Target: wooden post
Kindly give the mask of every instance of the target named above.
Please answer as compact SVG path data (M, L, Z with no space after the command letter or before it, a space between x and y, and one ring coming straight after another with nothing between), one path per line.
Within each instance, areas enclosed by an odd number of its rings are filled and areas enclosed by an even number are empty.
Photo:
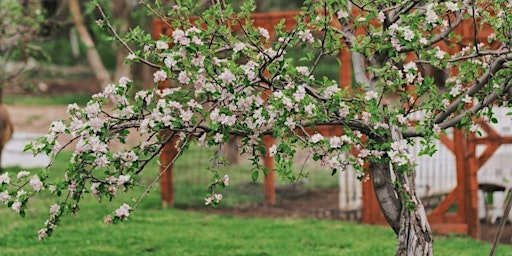
M464 137L464 132L459 129L454 129L453 134L453 139L455 151L454 153L456 162L457 182L455 201L457 204L457 215L461 218L464 223L467 223L467 215L465 211L467 208L466 206L467 202L465 199L464 201L467 183L466 180L466 169L468 168L466 160L466 141Z
M265 203L274 204L276 203L275 183L274 160L269 154L269 148L275 143L275 139L271 136L264 136L263 139L266 151L263 157L263 161L264 167L268 169L267 173L264 180L264 199Z
M174 196L173 173L173 161L176 157L178 153L176 146L178 138L178 136L173 136L168 143L166 143L160 153L160 181L161 197L162 205L165 207L173 206L174 202ZM172 136L171 132L166 132L161 135L166 136Z
M468 235L476 239L480 237L479 232L478 203L478 191L477 172L479 168L479 163L478 159L476 155L476 146L475 139L476 137L474 133L469 133L466 139L466 159L467 167L465 170L465 177L466 184L464 193L465 197L462 199L465 201L466 222L468 225Z

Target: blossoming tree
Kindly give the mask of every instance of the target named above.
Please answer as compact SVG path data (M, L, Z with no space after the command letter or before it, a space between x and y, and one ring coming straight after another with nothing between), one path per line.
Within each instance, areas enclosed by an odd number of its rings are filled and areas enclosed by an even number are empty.
M170 141L182 155L191 142L205 147L222 145L232 135L241 136L241 151L249 155L254 167L251 177L256 180L260 173L269 173L260 165L261 154L267 153L276 159L275 172L292 181L299 177L292 169L293 156L297 149L306 149L331 172L340 172L350 165L358 169L362 180L370 174L384 215L398 237L397 255L432 255L432 236L423 206L415 193L414 180L414 158L406 150L406 143L413 143L412 137L422 137L423 155L434 152L432 141L438 138L438 134L451 127L474 129L476 118L485 117L493 119L491 108L497 104L508 105L511 85L511 34L512 22L506 14L512 12L512 5L509 0L481 1L462 1L306 0L297 18L297 23L291 30L280 23L275 28L275 41L266 29L252 26L249 16L254 7L249 1L238 12L221 2L198 14L192 1L183 1L169 10L141 2L173 29L172 36L162 36L157 42L139 28L122 37L112 31L119 41L129 49L128 62L143 62L155 68L154 79L155 85L171 80L175 81L176 87L137 91L131 99L128 93L133 83L129 78L121 78L118 83L108 85L102 93L96 94L84 108L74 105L68 106L69 120L53 122L48 134L26 147L36 153L45 153L53 156L74 144L71 162L62 181L52 184L48 170L33 175L22 171L16 175L5 173L0 176L0 201L23 216L30 198L45 188L56 195L57 202L50 207L50 216L39 234L40 239L50 235L63 215L76 212L81 198L88 192L97 199L114 197L119 189L129 189L138 184L138 177L148 162L157 156ZM314 75L314 70L323 58L348 49L352 55L356 83L350 88L340 88L338 82ZM222 198L219 189L228 185L230 178L214 171L205 204L216 206ZM493 30L484 40L465 41L455 32L458 26L468 20L476 36L484 26ZM146 139L133 147L115 152L109 149L109 143L124 142L129 133L135 133ZM107 223L128 219L135 205L124 204L106 219ZM315 126L326 124L339 127L344 135L327 138L314 130ZM287 52L298 47L311 51L301 60L292 59ZM263 139L267 135L280 139L265 152ZM446 75L438 83L427 71L434 69ZM63 134L71 134L72 140L63 144L58 138ZM101 26L111 28L108 18L97 22ZM128 42L138 46L130 49Z

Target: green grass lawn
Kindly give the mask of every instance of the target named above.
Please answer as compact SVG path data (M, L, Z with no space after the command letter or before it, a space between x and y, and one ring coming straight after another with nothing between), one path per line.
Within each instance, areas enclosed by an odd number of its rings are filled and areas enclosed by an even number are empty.
M47 96L39 95L5 95L3 99L4 103L8 105L12 105L15 104L19 105L36 106L59 105L66 105L76 103L83 106L91 99L91 95L87 94L63 94L61 95L51 95Z
M140 189L121 195L112 202L105 201L100 204L87 194L82 202L81 209L76 216L65 216L52 237L43 241L37 240L37 232L42 226L48 214L48 206L56 199L44 194L32 202L25 218L20 217L10 209L0 207L0 255L193 255L380 255L394 255L396 239L390 228L364 225L349 222L316 220L242 218L238 217L189 212L173 209L163 209L160 205L158 189L153 190L133 214L131 221L113 225L103 224L103 217L111 213L124 202L129 202L140 195L144 188ZM436 237L434 248L436 255L487 255L490 248L489 244L473 240L463 236ZM176 197L182 203L195 200L201 205L206 182L188 180L187 182L195 186L179 184ZM177 170L200 173L207 170L201 166L206 159L209 151L191 148L190 157L181 159L177 164ZM60 173L66 164L66 159L57 159L53 172ZM497 255L512 255L512 246L500 246ZM143 177L143 183L147 183L151 180L153 164ZM226 198L232 197L240 201L235 192L230 196L226 190ZM249 180L249 172L239 176ZM185 193L187 187L195 193ZM260 200L259 195L250 200ZM243 173L243 166L237 171ZM190 177L202 176L198 174Z

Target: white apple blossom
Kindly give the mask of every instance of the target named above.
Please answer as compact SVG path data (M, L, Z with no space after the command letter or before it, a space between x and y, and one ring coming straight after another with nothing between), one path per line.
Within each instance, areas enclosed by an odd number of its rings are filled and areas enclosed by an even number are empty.
M21 202L17 201L16 201L11 205L11 209L14 210L14 211L19 213L21 210L21 206L22 206Z
M306 30L298 32L298 37L304 42L312 43L314 42L314 38L311 32L311 30L307 29Z
M267 29L260 27L258 29L260 35L266 39L268 40L270 38L269 31Z
M182 84L188 84L190 82L190 78L188 74L186 73L188 72L182 71L181 71L178 76L178 81Z
M339 10L336 14L338 19L344 19L349 17L349 13L344 10Z
M4 192L0 192L0 203L5 203L9 201L11 197L8 192L9 191L2 191Z
M129 217L130 215L131 207L127 204L126 203L122 205L115 211L116 216L121 219L125 219Z
M50 207L49 211L51 216L55 216L59 213L60 209L60 205L56 204L52 204Z
M329 143L330 147L334 149L335 148L340 148L343 144L343 142L340 137L336 136L334 136L329 139Z
M168 44L165 42L160 40L156 42L156 48L160 50L165 50L169 48Z
M224 69L224 70L219 76L223 83L227 84L231 84L236 78L234 74L228 69Z
M274 157L277 153L277 145L275 144L273 144L268 150L269 153L267 154L271 157Z
M167 75L166 72L162 70L159 70L157 71L153 74L154 78L153 80L156 84L158 82L165 81L167 79Z
M313 143L317 143L323 140L324 138L321 134L317 133L315 133L315 134L311 136L310 141Z
M246 43L238 42L234 44L233 49L234 52L238 52L243 50L247 48L245 44Z
M9 173L6 172L0 175L0 185L3 184L9 184L10 182L10 180Z

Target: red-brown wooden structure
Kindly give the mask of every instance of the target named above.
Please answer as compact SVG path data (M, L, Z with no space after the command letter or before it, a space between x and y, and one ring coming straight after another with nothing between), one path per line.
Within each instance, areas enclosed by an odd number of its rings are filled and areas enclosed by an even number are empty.
M487 124L481 123L487 135L486 137L478 137L460 130L454 130L452 139L441 134L441 141L456 157L457 185L428 216L433 232L442 233L458 233L467 234L475 238L479 236L477 171L492 155L502 143L512 143L512 137L502 137ZM175 139L164 147L160 155L161 167L161 190L162 202L164 206L172 205L174 200L173 189L172 166L168 166L177 153L175 146ZM362 182L363 192L362 222L369 224L386 224L385 220L382 214L371 182ZM280 20L285 20L285 29L290 29L297 23L293 17L297 15L297 11L258 13L251 14L253 26L266 28L269 32L272 39L275 33L274 27ZM487 36L493 31L485 27L480 29L476 41L472 20L466 20L455 30L463 39L462 43L468 45L472 42L487 42ZM352 85L352 75L351 66L345 63L351 63L351 56L348 50L342 50L339 55L341 65L339 75L340 87L347 87ZM276 203L274 183L274 172L270 171L265 178L263 191L265 202L270 203ZM156 41L160 35L171 35L172 29L159 19L153 22L153 34ZM339 128L330 126L315 127L316 131L328 136L340 135L342 132ZM444 50L451 53L458 51L458 46L448 45L444 41L438 45ZM264 166L270 170L274 168L273 158L266 154L263 158ZM268 149L274 143L274 138L266 135L264 142ZM476 145L487 145L486 149L480 156L476 155ZM169 86L161 83L160 88ZM336 27L340 24L331 24Z

